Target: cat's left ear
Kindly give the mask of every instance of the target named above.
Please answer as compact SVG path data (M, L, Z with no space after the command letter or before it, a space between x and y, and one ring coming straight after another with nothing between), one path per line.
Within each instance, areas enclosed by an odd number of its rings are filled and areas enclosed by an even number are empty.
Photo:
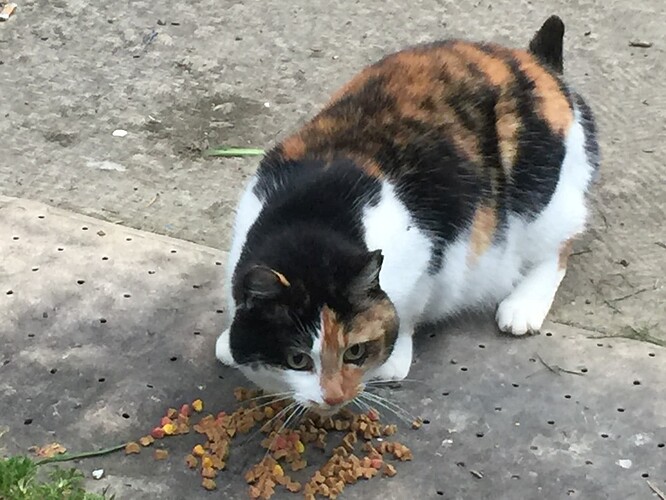
M379 277L383 260L382 250L375 250L364 255L360 262L360 270L350 284L349 291L351 295L365 296L371 290L379 288Z
M263 265L257 265L248 270L243 279L243 291L245 306L250 309L258 302L275 300L281 297L282 295L291 285L285 276L279 272Z

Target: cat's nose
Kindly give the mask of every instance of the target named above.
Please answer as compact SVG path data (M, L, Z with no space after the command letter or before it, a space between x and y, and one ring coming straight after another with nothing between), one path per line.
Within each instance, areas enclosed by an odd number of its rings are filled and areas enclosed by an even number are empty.
M345 401L344 397L340 395L341 396L328 396L323 398L323 401L328 405L333 407L339 405Z

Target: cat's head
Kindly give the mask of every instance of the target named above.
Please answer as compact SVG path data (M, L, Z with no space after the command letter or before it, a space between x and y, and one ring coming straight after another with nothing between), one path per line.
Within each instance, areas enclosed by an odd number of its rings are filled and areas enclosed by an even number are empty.
M379 280L382 258L381 251L358 254L312 269L305 265L281 269L258 263L251 264L237 271L233 293L237 309L230 328L218 339L217 356L225 363L239 368L251 380L265 390L292 396L297 402L322 414L333 413L356 397L371 371L384 363L392 351L398 332L398 319L394 306L380 287Z

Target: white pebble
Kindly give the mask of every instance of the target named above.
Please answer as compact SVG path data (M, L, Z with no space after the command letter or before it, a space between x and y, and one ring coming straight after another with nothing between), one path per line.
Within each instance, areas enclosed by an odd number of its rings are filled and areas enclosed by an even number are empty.
M92 477L97 480L101 479L103 477L104 473L104 469L97 469L92 471Z
M127 136L128 132L125 130L121 129L117 129L113 131L112 135L115 137L123 137Z
M627 469L631 468L632 464L632 461L629 459L621 459L617 461L616 464L625 469Z

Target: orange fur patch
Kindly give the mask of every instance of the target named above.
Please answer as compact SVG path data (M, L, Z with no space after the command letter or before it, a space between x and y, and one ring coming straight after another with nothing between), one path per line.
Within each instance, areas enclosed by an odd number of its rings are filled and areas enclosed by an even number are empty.
M573 112L567 99L561 90L558 81L547 70L540 66L534 57L530 54L523 51L516 50L511 53L519 64L520 68L535 85L535 93L538 98L537 111L542 118L547 122L553 132L561 136L565 135L573 121Z
M498 223L496 210L488 206L481 206L476 211L473 220L471 228L470 247L468 257L468 263L473 264L490 246Z
M303 157L306 151L306 145L302 138L297 134L290 137L284 140L281 145L282 149L282 153L285 158L295 160Z
M560 249L558 263L558 270L565 270L567 266L569 256L571 255L573 246L573 239L569 239L563 243Z

